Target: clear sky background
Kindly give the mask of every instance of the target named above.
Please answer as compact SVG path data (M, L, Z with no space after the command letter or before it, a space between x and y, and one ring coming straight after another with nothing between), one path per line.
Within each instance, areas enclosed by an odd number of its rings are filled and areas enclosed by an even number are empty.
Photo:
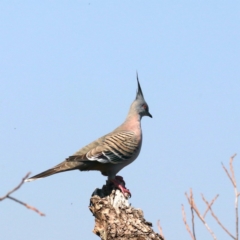
M18 184L23 176L29 171L35 174L54 166L79 149L93 140L111 131L124 121L130 105L135 97L137 86L135 74L137 69L145 98L149 105L153 118L142 118L143 138L142 150L137 160L120 172L132 193L130 201L134 207L142 209L147 220L153 223L156 232L156 223L159 218L167 240L190 239L182 221L181 204L185 204L188 220L190 224L190 213L184 193L192 187L198 207L204 212L205 206L201 199L200 193L204 193L207 199L211 200L217 193L221 195L213 207L217 215L231 232L235 232L234 203L233 189L221 166L222 161L227 167L230 157L235 153L240 153L240 107L240 2L234 1L128 1L0 1L0 155L0 197ZM1 239L14 240L34 240L99 239L92 232L94 225L94 220L88 208L90 197L95 188L101 187L107 179L98 172L85 172L73 171L56 175L34 182L24 184L13 196L34 206L46 214L45 218L9 200L0 203L0 230ZM206 218L219 240L228 239L227 235L215 224L210 215ZM196 234L199 239L212 239L200 221L196 220ZM237 155L234 165L237 179L240 185L240 155Z

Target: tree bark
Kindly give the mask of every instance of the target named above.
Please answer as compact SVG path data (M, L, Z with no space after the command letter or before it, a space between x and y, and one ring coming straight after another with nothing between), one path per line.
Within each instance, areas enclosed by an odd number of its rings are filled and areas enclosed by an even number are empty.
M152 228L152 224L144 219L143 212L141 209L136 209L131 206L126 198L121 191L117 189L107 182L101 189L96 189L92 195L89 208L95 218L95 226L93 232L97 235L103 240L108 240L117 239L126 240L130 239L137 240L164 240L159 234L154 232Z

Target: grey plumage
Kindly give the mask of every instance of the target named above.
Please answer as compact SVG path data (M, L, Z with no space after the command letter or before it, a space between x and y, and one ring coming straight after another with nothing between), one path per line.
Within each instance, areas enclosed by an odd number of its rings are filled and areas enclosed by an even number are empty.
M123 124L110 133L85 146L68 158L63 162L48 170L34 176L25 181L31 181L58 173L77 169L81 171L97 170L110 179L114 179L116 175L121 169L135 160L140 152L142 141L141 118L145 116L153 117L149 112L148 106L144 98L140 84L137 75L138 88L136 98L132 104L126 119Z

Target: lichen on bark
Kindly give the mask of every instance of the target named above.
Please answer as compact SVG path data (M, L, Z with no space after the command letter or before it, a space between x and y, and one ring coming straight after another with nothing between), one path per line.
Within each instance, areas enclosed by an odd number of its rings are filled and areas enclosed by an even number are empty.
M120 190L116 189L112 185L107 182L101 189L96 189L93 194L90 200L90 204L89 208L95 218L95 226L93 232L97 235L103 240L121 239L122 240L128 239L139 240L164 240L159 234L154 232L152 228L152 223L145 220L142 210L133 208L129 203L127 198L124 196Z

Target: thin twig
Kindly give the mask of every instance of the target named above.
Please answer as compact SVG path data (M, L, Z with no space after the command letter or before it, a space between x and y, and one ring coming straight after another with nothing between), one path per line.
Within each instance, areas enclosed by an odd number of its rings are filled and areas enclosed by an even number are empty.
M186 196L190 205L194 210L199 218L203 223L209 232L212 236L214 240L218 240L217 239L214 233L210 228L206 222L204 218L200 213L197 207L194 202L194 199L190 197L189 198L186 192L185 194ZM192 190L190 190L190 196L191 196L192 192L191 194Z
M207 208L204 214L203 215L204 219L208 211L213 204L215 202L219 195L217 194L215 197L207 207ZM202 193L202 195L203 195L203 194Z
M239 192L238 194L237 184L234 172L233 163L234 158L236 155L235 153L230 159L230 164L229 162L230 168L230 172L231 170L232 177L234 184L235 201L235 207L236 223L236 240L238 240L239 235L238 226L239 217L238 216L238 200Z
M228 171L223 164L224 163L221 163L223 168L224 169L226 173L233 185L235 188L235 184L233 180Z
M236 181L234 172L233 163L234 158L236 155L235 153L230 159L230 164L229 162L230 168L230 169L233 181L235 185L236 188Z
M27 179L30 174L30 172L26 174L26 175L18 185L13 189L7 193L7 194L0 198L0 202L1 201L7 198L12 200L22 205L23 205L29 209L34 211L40 215L41 216L45 216L45 214L39 211L39 210L32 206L28 205L28 204L21 201L15 198L10 196L10 194L11 194L20 188L24 183L25 179Z
M164 236L162 228L160 224L160 220L158 220L157 225L159 232L160 235L162 239L165 239Z
M0 198L0 201L4 200L6 198L11 194L17 190L24 184L24 180L27 179L30 174L30 172L26 174L26 175L19 184L20 185L18 185L13 189L6 194L6 195Z
M230 174L226 168L223 164L222 162L222 166L227 175L232 183L234 188L235 198L235 208L236 224L236 238L234 239L238 240L239 236L239 231L238 227L239 229L238 223L239 225L238 208L238 198L240 194L237 189L237 185L234 172L233 163L234 157L237 155L235 154L230 158L230 162L229 163L231 175Z
M217 222L223 229L228 235L234 239L235 239L235 238L224 226L217 217L214 213L211 207L211 206L206 199L205 199L203 194L201 194L202 196L203 201L206 203L207 207L210 211L213 217ZM215 202L215 198L216 199L218 195L213 199Z
M238 240L239 236L239 231L238 227L239 228L238 224L239 220L238 213L238 198L240 194L237 189L237 184L234 172L233 162L234 158L236 155L235 153L230 159L229 165L230 167L231 177L229 173L223 164L222 164L224 169L231 181L234 187L235 199L235 208L236 224L236 240Z
M194 217L194 210L192 206L191 208L192 222L192 230L194 238L196 240L195 230Z
M205 203L206 203L207 207L203 215L201 215L196 205L195 206L192 190L191 188L189 197L187 193L185 193L186 196L191 209L192 216L193 234L191 232L189 227L186 222L186 218L185 213L183 206L182 207L183 216L184 222L188 232L190 233L191 237L195 239L194 226L194 218L193 211L196 211L195 212L199 218L203 223L214 239L216 239L216 237L211 229L210 229L205 220L206 214L210 211L213 217L221 227L229 236L235 240L239 240L239 229L238 222L239 224L238 207L238 197L240 196L240 192L238 192L237 188L237 184L234 171L233 162L234 158L236 155L235 153L230 159L229 165L230 167L230 171L229 172L222 162L222 166L224 170L231 182L234 188L235 198L235 204L236 224L236 237L233 236L220 221L217 217L212 209L212 207L219 195L216 195L214 199L209 203L208 202L204 197L202 193L202 198Z
M194 201L192 189L190 189L190 194L191 208L192 223L192 230L194 238L196 240L195 230L194 217L194 208L193 210Z
M45 214L39 211L39 210L32 206L27 204L28 203L25 203L17 199L10 196L8 196L6 197L16 202L18 202L18 203L23 205L27 208L34 211L40 215L41 216L45 216Z
M182 205L182 211L183 221L186 228L191 237L192 240L196 240L195 239L192 233L188 224L187 223L186 216L184 208L184 205Z

